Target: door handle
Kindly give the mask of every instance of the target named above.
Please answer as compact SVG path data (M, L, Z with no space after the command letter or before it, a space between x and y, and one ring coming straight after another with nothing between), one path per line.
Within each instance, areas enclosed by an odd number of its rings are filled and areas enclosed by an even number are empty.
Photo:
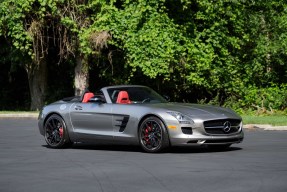
M75 106L74 109L77 110L82 110L82 106Z

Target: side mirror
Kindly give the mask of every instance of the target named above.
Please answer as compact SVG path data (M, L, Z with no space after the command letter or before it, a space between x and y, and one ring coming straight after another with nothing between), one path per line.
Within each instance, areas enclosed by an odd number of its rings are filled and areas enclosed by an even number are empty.
M166 95L163 95L164 98L168 101L170 101L170 97Z
M88 102L95 103L106 103L104 99L100 96L93 96L95 97L90 98Z

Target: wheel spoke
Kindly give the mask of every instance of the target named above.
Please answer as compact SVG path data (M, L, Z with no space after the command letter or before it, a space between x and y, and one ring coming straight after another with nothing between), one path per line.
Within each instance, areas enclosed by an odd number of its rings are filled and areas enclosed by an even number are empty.
M53 135L51 134L47 136L47 140L49 140L51 142Z
M55 140L57 143L60 142L61 138L59 134L60 133L55 133Z
M155 147L156 145L156 143L155 138L152 138L151 141L151 147Z
M53 129L57 128L56 127L56 122L55 124L56 119L52 119L51 121Z
M55 138L54 139L54 134L51 134L48 138L48 140L50 144L54 144Z
M50 130L53 130L54 127L53 126L50 120L47 125L50 127Z

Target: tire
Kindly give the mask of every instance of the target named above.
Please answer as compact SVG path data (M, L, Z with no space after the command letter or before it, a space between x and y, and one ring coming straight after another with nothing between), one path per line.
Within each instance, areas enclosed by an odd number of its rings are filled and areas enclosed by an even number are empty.
M230 144L225 144L221 145L208 145L208 148L215 151L221 151L226 150L232 145Z
M155 117L149 117L145 119L144 119L140 125L138 133L140 146L141 146L143 150L150 153L154 153L162 151L169 146L169 142L168 135L166 128L162 121L159 118Z
M72 144L69 138L65 121L58 115L54 114L48 118L44 126L44 130L45 132L44 134L45 140L47 144L50 148L63 148L68 146Z

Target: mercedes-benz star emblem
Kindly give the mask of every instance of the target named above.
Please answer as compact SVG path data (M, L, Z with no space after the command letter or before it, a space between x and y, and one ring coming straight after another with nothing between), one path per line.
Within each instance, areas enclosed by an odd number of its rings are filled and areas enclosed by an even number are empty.
M230 132L231 128L231 123L228 121L226 121L223 125L223 131L226 133Z

